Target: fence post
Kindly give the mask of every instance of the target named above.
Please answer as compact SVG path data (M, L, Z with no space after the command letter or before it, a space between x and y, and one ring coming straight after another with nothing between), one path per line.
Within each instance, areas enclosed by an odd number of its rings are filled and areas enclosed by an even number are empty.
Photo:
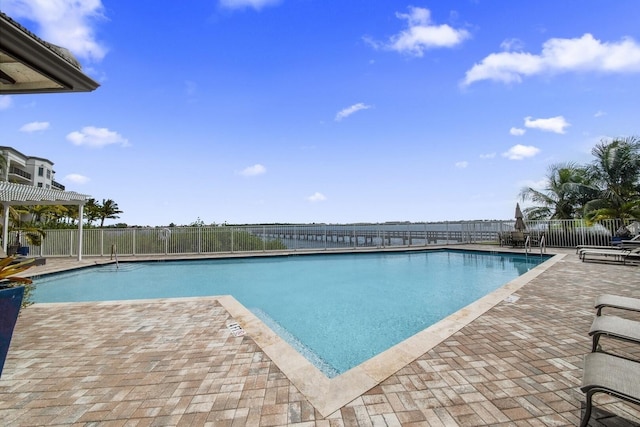
M327 250L327 224L324 224L323 229L324 227L324 249Z
M449 223L448 221L445 222L446 228L446 244L448 245L450 240L450 236Z
M355 250L357 247L357 236L356 227L357 226L353 225L352 233L353 233L354 242L353 246Z

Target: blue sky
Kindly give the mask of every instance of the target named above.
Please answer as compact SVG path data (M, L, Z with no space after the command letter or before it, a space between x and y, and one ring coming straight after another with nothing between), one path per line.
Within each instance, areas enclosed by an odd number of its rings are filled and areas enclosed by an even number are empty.
M101 87L90 93L0 96L1 143L29 155L47 158L55 163L56 179L69 189L100 199L113 199L124 212L118 221L133 225L189 224L199 218L206 223L435 221L512 218L520 190L526 186L541 187L550 164L572 161L583 164L592 160L591 148L603 139L639 134L640 61L640 5L636 0L548 1L468 0L450 1L218 0L178 2L86 0L0 0L1 10L45 40L70 49Z

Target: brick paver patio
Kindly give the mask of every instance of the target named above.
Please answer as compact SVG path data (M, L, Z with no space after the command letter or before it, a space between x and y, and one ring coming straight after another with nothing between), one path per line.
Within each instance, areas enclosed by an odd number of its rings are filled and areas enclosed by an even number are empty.
M640 271L639 267L579 262L574 252L564 251L565 257L517 291L517 301L504 301L358 397L324 417L255 342L250 334L234 338L226 325L234 319L216 297L100 303L38 304L25 309L20 317L0 383L0 424L10 426L209 426L573 426L579 423L583 394L579 391L583 356L590 351L591 341L587 334L594 315L593 302L597 294L610 293L640 298ZM640 425L640 408L607 396L598 396L592 426ZM640 360L640 346L604 338L601 345ZM623 315L640 320L640 316Z

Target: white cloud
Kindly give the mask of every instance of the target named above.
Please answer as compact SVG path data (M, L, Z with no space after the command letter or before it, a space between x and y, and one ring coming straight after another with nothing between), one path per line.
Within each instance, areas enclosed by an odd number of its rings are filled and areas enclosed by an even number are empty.
M84 184L91 180L87 177L79 174L67 174L63 179L65 182L69 182L75 184Z
M481 154L479 157L482 159L491 159L496 157L496 153L488 153L486 154Z
M3 96L0 96L0 110L2 110L9 109L12 105L12 97L10 96L5 96L7 95Z
M519 51L523 49L524 45L524 44L521 39L513 38L512 39L508 39L503 41L500 45L501 48L505 51Z
M35 22L39 25L38 36L49 42L66 48L76 55L81 57L98 61L104 57L107 51L106 47L96 40L94 26L97 21L104 20L102 0L59 0L51 1L3 0L2 5L3 12L14 18L25 18Z
M467 162L469 161L460 161L455 163L455 167L461 169L467 168L469 163Z
M601 110L597 111L594 115L594 117L598 118L599 117L605 116L607 113Z
M306 198L310 202L321 202L326 200L326 196L319 192L315 192L314 194Z
M260 175L266 173L266 167L260 164L256 164L252 166L247 167L239 173L244 176L255 176Z
M523 77L544 73L578 72L583 71L612 72L640 72L640 46L632 38L624 38L618 42L601 42L588 33L579 38L567 39L554 38L547 40L543 45L542 52L538 55L522 52L510 52L492 53L467 71L462 85L466 86L480 80L491 80L506 83L521 82Z
M425 50L436 48L442 48L453 47L461 43L471 35L464 29L455 29L448 25L434 25L431 21L431 13L428 9L409 6L409 13L396 13L396 17L407 21L407 28L399 33L391 37L388 42L378 42L367 37L363 39L376 49L382 48L419 57L423 56Z
M364 104L365 103L357 103L340 111L336 114L335 121L340 121L345 118L353 114L358 111L367 109L372 108L372 106Z
M530 128L538 129L543 131L552 132L560 134L564 134L566 127L570 126L563 116L558 116L544 119L533 119L530 117L526 117L524 122L525 127Z
M502 154L502 156L507 158L511 160L521 160L525 158L532 157L539 153L539 149L533 146L526 146L518 144L509 149L508 151Z
M525 134L526 130L524 129L513 127L512 127L509 132L512 135L517 136L521 136Z
M24 125L20 128L20 131L29 133L38 131L42 131L48 129L50 125L49 122L32 122Z
M130 145L127 139L124 138L119 134L106 128L98 128L91 126L83 128L81 131L75 131L68 134L66 138L75 145L82 146L87 146L93 148L100 148L106 146L106 145L117 144L123 147L126 147Z
M220 0L220 4L223 8L234 9L243 9L247 7L250 7L256 10L260 10L264 7L269 6L280 4L280 0Z

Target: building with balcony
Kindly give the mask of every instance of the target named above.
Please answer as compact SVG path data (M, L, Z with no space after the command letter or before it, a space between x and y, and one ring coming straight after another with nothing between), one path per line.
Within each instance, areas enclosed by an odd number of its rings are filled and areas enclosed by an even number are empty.
M0 154L5 160L6 165L2 169L2 176L0 180L47 189L65 190L65 187L54 180L55 171L53 169L54 163L47 159L39 157L28 156L10 147L4 146L0 146Z

